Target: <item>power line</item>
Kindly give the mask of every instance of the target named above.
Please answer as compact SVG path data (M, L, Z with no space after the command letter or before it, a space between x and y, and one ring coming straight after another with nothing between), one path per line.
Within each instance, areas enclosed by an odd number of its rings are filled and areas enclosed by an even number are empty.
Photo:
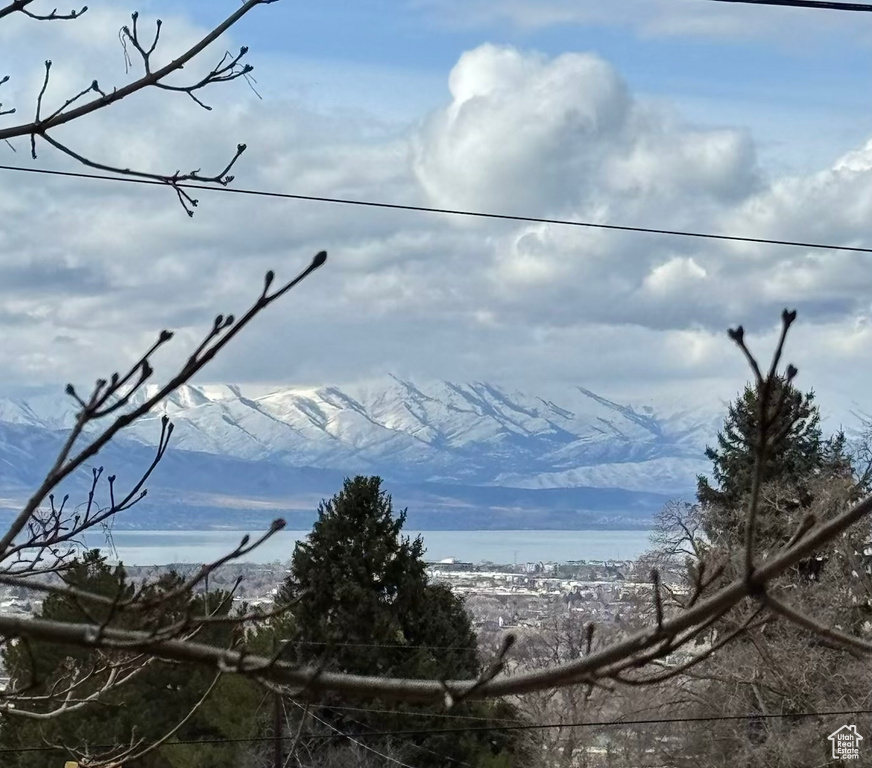
M373 708L330 705L312 705L317 708L340 712L359 712L377 714L387 714L397 716L422 717L455 720L478 721L494 723L520 724L524 721L520 718L496 718L477 715L465 715L436 712L421 712L409 710L401 710L381 708Z
M582 721L555 723L537 723L457 727L390 730L333 734L345 738L359 739L375 737L417 735L440 735L445 734L499 731L503 732L545 730L560 728L606 728L645 725L663 725L683 723L701 723L777 719L799 719L872 714L872 709L852 709L847 710L789 713L754 713L734 715L636 719L632 720ZM185 745L275 742L275 735L262 737L214 738L169 741L161 744L160 748ZM63 751L61 747L49 745L0 748L0 754L12 754L34 752ZM115 748L116 744L88 745L94 750ZM295 738L291 736L280 736L284 740Z
M655 718L628 720L594 721L581 721L565 723L536 723L458 727L449 727L438 729L407 729L348 734L354 738L383 736L425 735L501 731L520 731L547 730L557 728L586 728L685 723L703 723L725 721L740 721L762 719L782 719L856 715L861 714L872 714L872 708L863 710L852 710L796 713L746 714L726 716L707 716L680 718Z
M538 223L585 228L714 240L848 252L872 253L872 248L754 237L610 224L476 211L390 203L374 201L317 196L191 183L180 183L173 186L180 188L260 197L295 200L384 209L397 210L529 223ZM0 170L40 174L63 177L158 186L167 186L167 181L66 171L0 165ZM741 0L719 0L725 2L738 2Z
M847 11L862 12L872 12L872 4L868 4L851 2L838 2L830 0L712 0L717 2L736 3L754 5L785 6L792 7Z
M416 743L407 738L399 738L398 741L407 744L420 751L424 751L448 761L469 768L475 768L468 763L450 756L439 753L425 746ZM374 713L382 713L398 715L410 715L414 716L417 713L402 711L392 710L378 710L374 709L356 708L360 711ZM347 715L343 717L356 725L375 730L375 728L359 721ZM325 705L315 705L322 709L337 710L341 709L347 711L353 708L332 707ZM436 713L420 713L425 716ZM293 702L296 706L301 707L297 702ZM487 718L475 718L487 721Z
M346 739L357 746L403 768L414 768L414 767L379 751L363 743L359 740L350 735L345 733L326 721L309 712L310 717L330 729L333 733ZM292 701L293 704L305 712L305 708L296 701Z
M468 646L454 645L401 644L352 642L313 641L301 640L289 640L282 643L287 646L306 646L323 647L328 650L334 648L367 648L413 650L453 650L469 652L475 652L479 649Z

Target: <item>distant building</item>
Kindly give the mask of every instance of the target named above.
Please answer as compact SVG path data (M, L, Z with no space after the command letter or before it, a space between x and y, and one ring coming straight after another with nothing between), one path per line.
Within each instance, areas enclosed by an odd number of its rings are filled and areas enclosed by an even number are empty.
M450 557L437 561L430 561L426 562L426 566L434 570L445 571L470 571L474 570L474 564L470 562L465 562L457 561L454 557Z
M500 629L501 625L498 621L490 620L484 620L476 624L481 629L487 631L496 631Z

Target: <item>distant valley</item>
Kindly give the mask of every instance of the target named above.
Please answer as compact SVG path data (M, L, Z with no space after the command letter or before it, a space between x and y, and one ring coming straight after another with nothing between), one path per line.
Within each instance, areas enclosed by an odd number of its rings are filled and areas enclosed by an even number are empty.
M397 507L408 507L410 529L643 528L666 499L692 494L696 475L709 469L702 452L720 425L721 411L677 406L634 406L616 403L583 388L568 389L558 398L544 398L479 382L411 381L389 377L353 387L285 388L263 393L250 388L225 385L185 386L101 453L97 460L122 483L132 483L152 457L164 413L175 423L171 448L149 482L148 499L116 521L120 528L161 529L247 528L281 515L292 528L309 528L319 501L337 491L346 474L380 474ZM41 478L73 421L72 402L61 393L0 400L0 513L11 514ZM84 498L91 472L81 471L66 487L75 501Z

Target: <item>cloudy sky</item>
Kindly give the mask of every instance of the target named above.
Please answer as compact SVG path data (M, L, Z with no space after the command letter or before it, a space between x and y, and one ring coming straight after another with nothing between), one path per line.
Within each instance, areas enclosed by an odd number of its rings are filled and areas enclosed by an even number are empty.
M256 9L174 82L187 83L226 50L249 44L257 94L241 80L208 91L209 113L180 93L148 92L56 132L58 138L97 161L155 171L221 168L239 141L249 144L233 186L292 193L616 224L872 247L872 14L760 7L695 0L325 0L314 4L282 0ZM800 318L787 352L834 419L848 422L851 408L872 409L872 272L871 255L551 226L202 192L197 214L189 220L169 190L0 171L0 368L4 390L95 380L132 361L164 326L179 332L172 348L157 361L164 377L190 352L217 312L242 312L257 294L266 269L291 277L321 248L330 251L329 265L259 319L200 381L287 385L344 384L385 374L494 382L544 393L577 383L615 399L689 398L700 402L732 395L748 377L741 358L726 338L726 327L744 322L757 349L767 354L784 305L798 308ZM129 1L95 0L81 21L44 24L16 17L0 20L1 101L29 120L47 57L54 62L46 104L57 106L97 77L104 91L129 81L117 30L138 7L144 25L163 18L159 59L167 61L238 6L237 0ZM67 169L71 164L45 144L32 162L26 138L0 146L2 164Z

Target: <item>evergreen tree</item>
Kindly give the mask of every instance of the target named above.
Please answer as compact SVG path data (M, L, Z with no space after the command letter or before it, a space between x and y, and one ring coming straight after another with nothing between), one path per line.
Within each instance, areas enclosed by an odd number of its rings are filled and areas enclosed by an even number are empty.
M319 507L318 518L307 541L298 543L293 554L290 573L280 590L279 601L293 602L292 615L276 629L287 643L284 658L347 673L438 679L474 678L480 671L476 638L462 601L445 586L430 584L426 578L422 539L401 536L406 510L394 515L391 498L382 490L380 477L357 477L346 480L341 491ZM480 732L466 734L420 735L404 737L399 745L418 766L439 766L464 761L480 765L512 765L513 738L504 734ZM345 710L345 706L387 710L386 704L330 698L317 716L342 731L433 729L434 719L420 714L439 712L440 708L398 707L394 713ZM483 717L512 718L514 710L509 705L470 702L461 704L454 713Z
M109 751L106 746L130 744L132 734L148 743L167 733L188 713L210 685L214 674L211 670L153 661L130 682L84 707L54 718L41 720L5 716L0 727L0 746L11 749L59 742L80 749L90 745L95 753ZM11 685L27 689L30 696L49 693L53 685L74 670L84 674L111 658L121 658L124 652L95 652L85 648L33 641L8 644L3 654ZM256 733L255 711L262 694L251 681L237 676L224 676L208 699L172 740L244 738ZM134 589L121 565L111 568L98 550L91 550L73 564L64 577L68 585L109 598L129 597ZM169 744L136 762L136 768L184 768L205 765L230 768L239 764L240 746L221 744L173 746ZM75 622L104 621L110 617L108 605L71 599L68 595L50 594L34 616L49 620ZM22 752L5 755L6 765L22 768L62 765L66 757L63 752ZM160 608L162 622L179 620L189 613L204 613L203 596L181 595ZM145 588L146 594L158 598L178 588L183 579L171 572ZM208 643L228 645L231 626L220 624L204 628L198 639ZM122 612L111 618L109 626L120 628L139 626L144 617ZM77 699L99 689L107 676L104 671L77 692ZM222 605L225 614L231 604L228 593L214 592L210 594L210 606Z
M810 738L802 722L786 717L776 725L764 716L775 711L788 715L821 708L821 703L838 697L856 707L868 693L868 679L849 651L827 648L818 637L788 622L775 622L750 629L693 669L694 702L687 713L689 717L740 714L748 719L741 729L727 722L714 740L709 734L684 734L670 748L670 754L684 754L686 761L715 766L743 765L755 768L776 764L799 764L817 735ZM868 478L856 479L843 432L824 438L814 392L801 393L786 379L776 379L773 386L770 409L771 434L779 437L769 448L762 469L762 492L757 512L755 558L759 561L793 536L803 516L812 511L818 521L834 515L867 490ZM703 559L710 574L716 566L723 569L709 588L709 593L743 574L745 529L757 447L760 414L758 387L751 385L731 404L716 446L705 451L712 464L713 483L700 476L698 483L698 505L675 505L659 515L658 542L663 553L685 552L692 566ZM790 584L785 598L797 611L863 636L870 614L869 600L860 560L870 529L866 520L768 586L774 590ZM757 605L736 606L713 625L709 640L727 636L749 619ZM687 677L677 685L683 693L688 682ZM707 535L698 537L699 524ZM695 583L692 571L687 582Z
M768 447L762 477L764 484L777 486L789 495L779 511L763 506L758 516L762 541L774 542L790 535L799 516L784 511L799 512L808 508L814 499L812 487L820 477L851 478L852 468L846 452L844 435L840 432L826 440L822 437L819 408L812 392L802 393L784 378L776 378L773 382L768 411L773 420L769 435L778 437ZM707 447L705 454L712 462L712 472L716 488L703 476L699 476L697 494L701 506L704 531L713 544L729 547L743 541L747 501L752 485L760 420L760 394L756 385L749 384L735 402L730 404L723 428L717 436L717 448Z

